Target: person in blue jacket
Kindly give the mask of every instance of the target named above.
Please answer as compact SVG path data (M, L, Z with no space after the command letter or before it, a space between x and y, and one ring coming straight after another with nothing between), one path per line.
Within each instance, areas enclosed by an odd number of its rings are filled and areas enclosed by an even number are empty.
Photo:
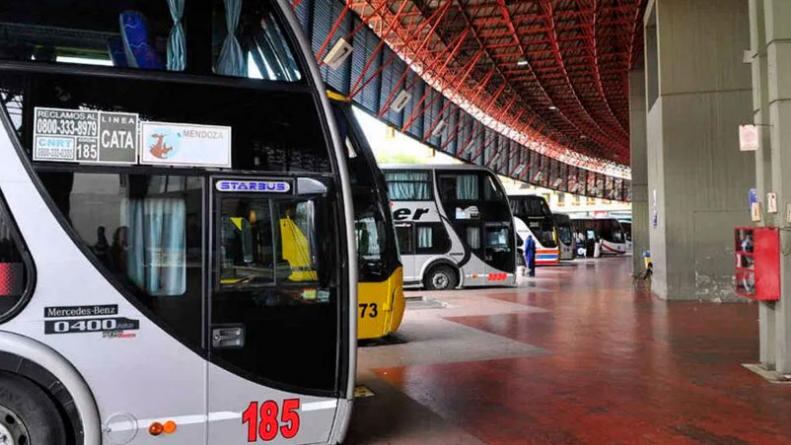
M534 277L535 275L535 267L536 245L532 235L528 235L526 242L525 241L524 254L525 266L528 272L529 276Z

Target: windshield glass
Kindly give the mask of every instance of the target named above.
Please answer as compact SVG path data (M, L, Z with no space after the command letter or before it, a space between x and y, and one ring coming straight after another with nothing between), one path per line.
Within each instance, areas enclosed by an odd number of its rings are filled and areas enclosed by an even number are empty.
M513 214L520 217L552 217L552 214L544 198L537 196L510 196L510 202Z
M572 234L570 225L566 224L558 225L558 233L560 241L564 244L568 245L572 243Z

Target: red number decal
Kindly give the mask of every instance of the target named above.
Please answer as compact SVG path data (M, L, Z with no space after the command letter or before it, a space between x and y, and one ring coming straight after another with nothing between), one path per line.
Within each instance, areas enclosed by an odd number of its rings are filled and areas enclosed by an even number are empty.
M257 439L258 410L258 402L251 402L246 410L242 413L242 423L248 423L247 442L255 442Z
M242 424L248 424L247 438L248 442L255 442L259 439L266 442L274 440L280 432L283 438L290 439L294 437L298 434L300 426L300 419L298 411L300 408L300 399L288 399L283 401L283 407L279 424L278 419L279 406L276 402L271 400L261 403L260 408L258 402L251 402L242 414Z
M284 438L289 439L295 437L299 430L300 422L298 411L300 407L300 399L288 399L283 401L283 410L281 416L281 423L289 425L282 425L280 428L281 434Z
M259 427L259 437L264 441L271 441L278 435L278 422L277 418L278 410L278 406L276 402L270 400L265 402L261 405L260 414L261 419Z

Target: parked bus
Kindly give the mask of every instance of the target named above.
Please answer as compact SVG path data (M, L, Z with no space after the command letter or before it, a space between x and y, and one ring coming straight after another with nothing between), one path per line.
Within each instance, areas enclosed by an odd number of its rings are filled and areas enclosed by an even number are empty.
M329 90L328 96L331 100L342 141L346 144L355 210L355 230L359 272L358 279L358 339L371 339L384 337L396 331L400 326L405 309L405 300L403 290L403 272L395 236L395 232L387 194L387 185L382 172L378 167L372 151L353 113L350 101L342 95Z
M516 240L507 197L497 176L486 168L470 165L456 165L440 166L417 165L413 166L387 166L383 168L388 189L404 271L405 285L423 285L426 289L439 290L461 287L492 285L514 285L516 268Z
M560 260L573 260L576 255L576 243L572 227L571 228L570 218L568 215L559 213L553 213L553 219L557 229Z
M520 264L524 264L523 246L528 236L532 236L536 244L536 265L557 265L560 260L560 250L558 244L558 235L553 216L546 201L543 197L534 195L509 195L510 206L514 216L514 221L518 238Z
M578 219L571 219L571 223L576 233L582 233L586 241L588 248L588 256L593 256L591 244L601 240L601 255L620 255L626 253L627 247L624 232L619 222L613 218L580 218Z
M356 367L357 274L352 193L344 152L309 44L301 35L287 1L264 0L187 2L130 0L124 2L31 0L5 3L0 14L0 389L0 434L6 443L39 445L88 444L238 444L269 441L294 444L337 443L343 440L351 411Z

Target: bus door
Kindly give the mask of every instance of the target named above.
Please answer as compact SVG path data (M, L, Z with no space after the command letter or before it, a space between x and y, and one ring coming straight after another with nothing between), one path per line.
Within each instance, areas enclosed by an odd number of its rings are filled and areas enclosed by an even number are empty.
M211 363L208 374L208 443L312 443L328 441L339 396L345 390L340 384L346 358L338 352L346 349L339 341L346 342L347 334L339 332L338 285L341 261L335 241L340 237L338 224L332 224L336 213L326 184L317 179L301 178L212 178L212 248L208 326Z
M404 281L407 284L413 284L420 282L421 278L417 269L415 254L415 239L416 237L414 223L398 222L394 225L397 239L397 243L401 257L401 262L403 267Z
M516 254L512 248L513 240L512 224L504 222L487 222L484 226L484 258L487 269L487 284L503 284L508 278L508 273L513 274L515 269Z

